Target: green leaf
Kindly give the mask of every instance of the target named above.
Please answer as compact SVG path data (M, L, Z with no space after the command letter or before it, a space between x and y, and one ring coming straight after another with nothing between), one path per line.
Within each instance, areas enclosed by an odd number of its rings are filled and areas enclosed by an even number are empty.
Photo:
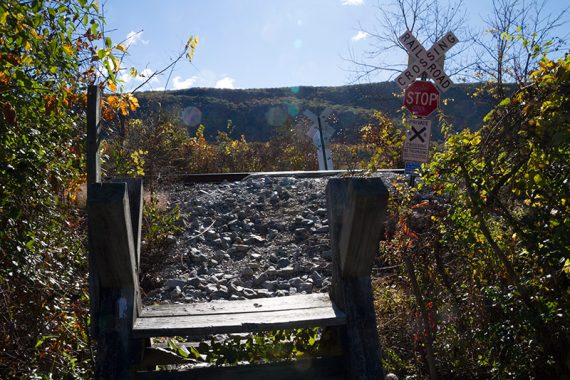
M190 353L186 346L182 344L178 344L177 347L177 353L181 356L187 359ZM197 352L195 348L191 347L192 352ZM198 354L199 356L199 353Z
M506 98L502 100L499 104L500 107L504 107L509 105L511 103L511 99L510 98Z
M55 338L58 336L52 335L44 335L46 336L41 336L37 341L34 348L36 348L36 349L42 345L45 341L49 339Z
M91 28L90 27L91 34L96 35L98 34L98 25L97 23L92 21Z

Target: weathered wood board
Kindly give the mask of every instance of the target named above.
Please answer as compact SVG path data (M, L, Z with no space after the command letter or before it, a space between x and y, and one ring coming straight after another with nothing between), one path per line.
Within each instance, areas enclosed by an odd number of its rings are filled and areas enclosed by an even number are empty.
M332 306L329 296L325 293L316 293L307 295L296 295L284 297L263 298L235 301L215 301L202 303L184 304L172 304L145 306L140 318L181 316L202 315L252 313L272 311L299 310Z
M139 318L134 322L133 333L136 338L143 338L157 336L196 336L212 334L252 332L280 329L306 328L344 325L346 321L345 314L333 305L326 295L299 296L241 301L230 301L214 303L187 305L160 307L154 307L150 310L144 310Z
M155 379L168 380L179 380L192 378L196 379L205 380L221 379L226 380L308 380L335 380L345 379L344 372L344 363L341 357L329 357L327 358L322 358L289 362L274 363L259 365L251 365L224 367L219 367L201 368L184 371L138 372L135 376L136 379L145 380Z

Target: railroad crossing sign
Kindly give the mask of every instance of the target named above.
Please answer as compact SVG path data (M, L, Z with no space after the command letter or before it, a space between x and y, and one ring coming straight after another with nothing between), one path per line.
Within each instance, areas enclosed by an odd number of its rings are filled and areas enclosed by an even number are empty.
M313 112L306 110L302 113L306 118L310 120L311 124L306 134L314 143L317 149L317 154L319 165L319 170L334 170L333 166L332 155L330 148L330 140L336 130L326 121L331 117L333 112L330 108L326 108L318 117Z
M453 32L448 32L444 37L437 42L427 51L425 49L413 35L410 31L407 31L399 37L399 40L407 50L410 57L410 61L407 69L396 78L396 83L403 89L407 88L410 84L424 72L435 81L434 83L440 93L447 91L453 82L447 75L437 60L444 56L447 51L459 41Z
M426 81L416 81L404 90L404 106L415 116L425 117L429 116L432 112L438 108L439 100L439 93L433 83Z
M411 127L406 136L406 140L404 141L403 154L403 161L428 162L429 149L431 134L431 120L415 118L411 120Z

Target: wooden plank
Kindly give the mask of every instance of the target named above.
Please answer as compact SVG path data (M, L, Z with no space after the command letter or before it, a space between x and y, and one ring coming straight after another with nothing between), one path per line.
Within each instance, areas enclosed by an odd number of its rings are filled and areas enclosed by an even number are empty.
M179 380L193 378L204 380L217 380L221 379L228 380L265 380L269 379L274 380L336 380L344 379L344 370L343 361L336 357L328 357L326 358L303 359L290 362L272 363L260 365L244 365L228 367L219 367L199 368L183 371L138 372L135 378L142 380L160 379L161 380Z
M192 359L185 359L177 355L172 352L168 343L164 342L155 342L150 346L145 348L143 360L139 365L140 370L158 365L162 365L188 363L196 362ZM319 346L318 350L310 354L305 352L302 357L303 359L334 356L339 357L343 354L338 338L337 331L340 327L336 326L325 328L321 335ZM201 339L192 339L192 341L180 342L177 344L184 346L188 349L192 347L198 349L201 345L211 346L211 341L200 338ZM228 334L228 339L232 339L239 338L239 345L245 345L251 333L243 333L239 334Z
M340 267L340 253L339 249L340 245L340 238L342 229L343 215L346 203L346 198L348 191L348 185L351 178L331 178L328 183L325 192L327 205L332 258L332 284L329 292L331 300L342 310L344 310L344 292L342 288L342 281Z
M300 310L266 311L254 313L220 314L193 315L187 316L138 318L134 323L133 332L136 338L163 336L197 336L213 334L253 332L282 329L306 328L342 325L347 321L344 313L331 306Z
M122 177L117 178L113 178L112 183L126 183L127 185L130 210L131 222L133 233L132 233L134 242L136 269L138 274L140 271L140 254L141 234L142 226L143 204L143 178Z
M185 174L178 174L168 175L168 178L175 179L179 179L186 184L203 183L217 183L225 181L239 181L250 178L269 177L285 177L291 176L299 178L311 178L326 177L345 174L346 173L354 173L354 170L329 170L327 171L290 171L268 172L248 172L226 173ZM378 169L377 173L391 173L404 174L404 169ZM363 171L357 170L358 174Z
M191 363L195 363L195 360L185 359L166 348L158 347L147 347L144 349L144 353L142 361L138 363L138 367L142 369L147 368L152 368L158 365L185 364Z
M135 270L134 244L133 240L127 187L125 183L95 183L90 186L90 197L88 201L89 233L92 251L95 259L96 274L100 282L101 287L115 288L139 286Z
M388 203L388 191L384 185L381 178L350 178L342 224L342 230L339 243L340 255L340 265L342 276L347 277L370 276L374 259L377 254Z
M332 303L327 293L315 293L307 295L297 295L282 297L264 298L248 300L230 301L223 301L189 304L177 304L155 305L144 307L140 318L157 317L204 315L235 314L242 313L257 313L263 311L273 311L300 310L323 307L332 307Z

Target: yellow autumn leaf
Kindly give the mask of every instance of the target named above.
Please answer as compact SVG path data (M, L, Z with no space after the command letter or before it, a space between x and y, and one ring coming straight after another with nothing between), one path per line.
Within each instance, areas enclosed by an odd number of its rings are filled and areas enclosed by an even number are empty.
M39 35L35 29L30 29L30 34L36 39L42 39L45 38L41 35Z
M122 100L119 103L119 107L120 111L123 116L127 116L129 112L128 111L128 107L127 103L124 99L120 99Z
M117 108L119 102L119 98L116 96L112 95L107 98L107 101L108 103L111 108Z
M134 111L139 108L139 104L138 100L134 95L129 93L129 94L126 95L127 100L129 104L131 111Z
M74 54L74 50L72 46L68 44L64 44L62 47L65 53L69 55L73 55Z
M108 88L114 93L116 92L117 88L116 89L116 85L113 81L109 81L107 84Z
M566 259L565 262L563 269L563 270L566 274L570 274L570 260L568 259Z

